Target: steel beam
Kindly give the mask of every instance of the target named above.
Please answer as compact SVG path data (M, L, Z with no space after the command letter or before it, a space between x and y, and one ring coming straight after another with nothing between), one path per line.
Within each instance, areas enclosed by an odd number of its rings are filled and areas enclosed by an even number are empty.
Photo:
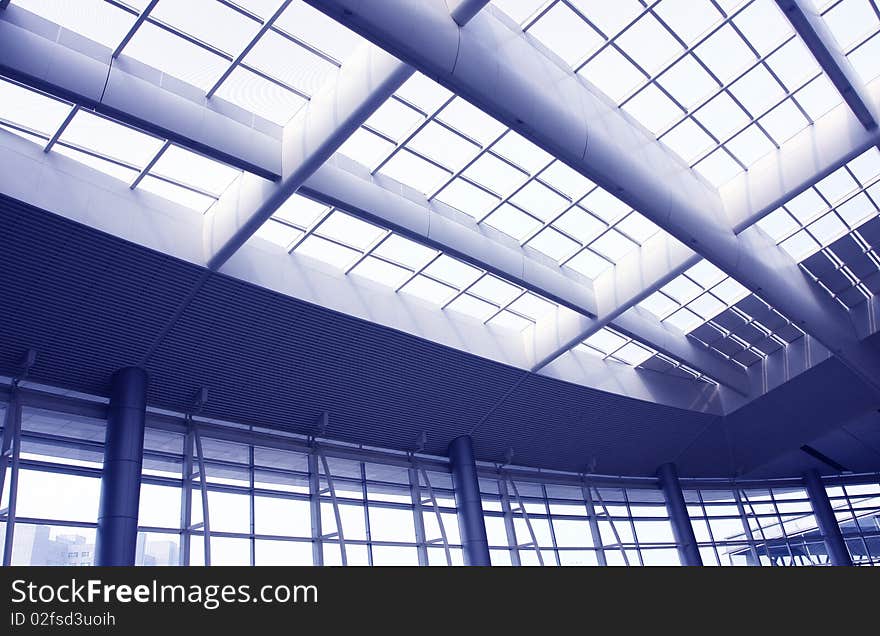
M776 0L777 4L786 16L801 39L809 49L820 66L838 90L852 111L867 130L877 128L877 115L865 93L865 88L852 65L842 50L822 17L816 10L811 0Z
M671 463L665 463L658 470L658 479L665 498L668 511L681 562L685 566L703 566L702 560L681 487L675 465Z
M783 250L758 236L738 237L728 219L718 192L575 73L537 48L524 33L489 9L481 12L462 30L447 13L444 0L415 3L393 0L367 6L354 0L309 0L310 4L399 57L516 130L629 205L766 300L826 346L880 396L880 353L860 344L846 311L804 274Z
M819 474L815 469L804 474L804 481L817 524L825 542L831 564L835 566L853 566L852 561L844 539L823 483Z

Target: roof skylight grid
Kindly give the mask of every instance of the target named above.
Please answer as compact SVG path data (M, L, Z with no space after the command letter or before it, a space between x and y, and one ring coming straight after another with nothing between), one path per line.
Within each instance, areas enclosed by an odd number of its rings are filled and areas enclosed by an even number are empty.
M701 342L742 366L747 367L772 352L802 336L803 332L732 278L706 260L702 260L643 301L638 306Z
M880 66L876 62L880 57L880 6L876 0L833 0L816 3L829 29L865 84L869 83L880 74Z
M168 141L120 123L104 116L0 77L0 127L43 146L44 150L62 154L128 183L132 189L140 188L200 212L205 212L242 171L172 144Z
M138 27L135 23L138 15L148 7L148 0L14 0L16 4L155 68L204 90L209 97L215 94L277 124L285 124L339 68L343 60L362 39L300 0L271 0L267 2L248 0L190 0L186 2L160 0Z
M758 222L758 226L784 249L835 298L846 307L852 307L875 293L874 283L865 284L877 270L877 243L862 234L872 237L880 209L880 149L871 148L794 198Z
M712 0L628 0L612 3L563 0L535 4L533 13L513 10L513 0L496 0L496 4L520 18L523 29L560 56L571 68L588 79L717 187L733 177L843 101L773 0L724 1Z
M259 236L280 245L290 252L307 256L324 262L348 274L361 276L392 288L396 292L410 294L444 309L454 310L478 319L484 323L521 331L555 308L555 304L521 287L439 251L357 218L336 208L324 205L295 193L258 232Z
M524 138L424 76L416 73L393 97L385 102L339 151L369 167L375 173L384 174L497 229L592 280L660 230L653 223Z
M717 385L716 381L703 374L688 367L680 362L658 352L649 346L608 327L603 328L582 342L575 346L576 350L584 351L605 360L620 363L639 368L661 372Z

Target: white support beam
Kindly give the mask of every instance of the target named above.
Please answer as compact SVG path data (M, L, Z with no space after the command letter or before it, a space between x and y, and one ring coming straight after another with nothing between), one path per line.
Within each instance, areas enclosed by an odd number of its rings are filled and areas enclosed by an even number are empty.
M842 50L822 17L817 11L812 0L775 0L802 40L810 50L816 60L864 127L869 130L877 128L877 115L865 93L865 89L854 68Z
M453 20L460 26L466 25L490 0L446 0L449 13Z
M449 17L444 0L427 0L418 3L396 0L367 4L353 0L308 0L312 5L381 46L499 119L642 213L646 217L751 289L819 340L880 396L880 352L861 344L845 310L814 284L780 248L758 236L735 235L718 193L660 143L597 92L586 81L538 49L522 31L490 9L480 12L463 30Z
M216 270L259 229L320 165L324 163L361 124L412 75L413 69L374 45L365 43L342 66L334 82L322 88L284 129L282 148L282 172L280 181L270 182L256 178L242 179L222 196L206 217L204 243L208 267Z

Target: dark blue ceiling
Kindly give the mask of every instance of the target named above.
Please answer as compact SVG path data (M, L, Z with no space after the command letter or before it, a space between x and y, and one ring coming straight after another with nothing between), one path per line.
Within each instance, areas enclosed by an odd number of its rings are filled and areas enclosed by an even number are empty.
M329 438L410 451L423 430L428 434L427 452L442 454L451 438L473 430L478 459L502 461L510 447L518 464L566 470L583 470L595 459L596 471L608 474L649 475L664 461L678 461L682 475L725 476L763 464L872 407L872 396L835 361L826 362L725 419L632 399L539 376L524 377L521 371L254 286L147 249L0 196L0 369L12 370L24 351L31 347L40 353L31 377L36 381L88 393L106 395L110 375L121 366L143 364L151 374L150 403L158 407L185 411L198 387L209 387L208 416L308 433L324 410L331 414Z

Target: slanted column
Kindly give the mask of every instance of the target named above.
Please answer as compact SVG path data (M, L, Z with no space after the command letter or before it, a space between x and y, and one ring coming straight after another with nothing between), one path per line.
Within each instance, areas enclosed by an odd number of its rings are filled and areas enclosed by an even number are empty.
M484 520L472 441L470 436L464 435L453 440L448 447L448 454L451 464L453 480L465 565L470 566L490 566L488 543Z
M95 566L134 566L136 548L140 489L143 456L146 400L148 377L146 371L137 367L128 367L115 372L112 381L112 389L105 438L104 459L95 553Z
M824 540L831 564L835 566L853 566L851 558L823 483L819 474L815 469L804 474L804 482L817 523Z
M662 491L663 491L682 565L691 566L703 566L702 560L679 481L677 470L674 464L667 463L660 466L657 474Z

